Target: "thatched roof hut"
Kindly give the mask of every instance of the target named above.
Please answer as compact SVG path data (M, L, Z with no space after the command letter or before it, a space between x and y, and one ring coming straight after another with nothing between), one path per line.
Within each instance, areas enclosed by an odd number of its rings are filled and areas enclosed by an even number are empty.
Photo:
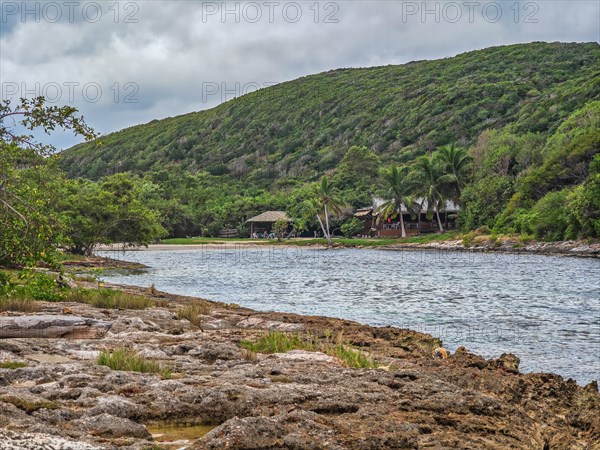
M284 211L267 211L249 219L245 222L252 224L251 225L250 237L254 237L255 233L269 232L272 228L273 224L278 221L283 220L281 221L291 222L291 220Z

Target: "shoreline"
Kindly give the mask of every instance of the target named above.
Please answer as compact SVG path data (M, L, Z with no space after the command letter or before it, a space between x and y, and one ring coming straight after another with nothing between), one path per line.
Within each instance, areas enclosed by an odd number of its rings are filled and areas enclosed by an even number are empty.
M210 242L198 244L172 244L164 243L125 249L118 245L99 246L96 251L123 253L135 251L181 251L204 250L234 250L270 248L277 249L296 249L327 250L347 248L398 251L406 250L419 251L419 250L449 252L468 252L522 255L536 255L593 258L600 259L600 243L589 243L581 241L540 242L522 243L512 239L494 240L476 239L470 246L465 246L462 240L454 239L419 243L370 244L366 245L360 243L354 244L350 242L335 242L331 245L299 241L285 241L280 243L275 241L257 242L240 241L234 240L219 242Z
M488 360L461 347L452 353L440 349L442 342L428 334L394 327L375 327L348 320L275 312L262 312L234 305L166 293L140 287L105 283L104 287L151 299L152 305L143 310L107 310L80 303L41 302L39 314L83 317L111 323L109 333L101 339L35 339L34 349L29 339L2 339L1 359L21 360L28 366L13 370L0 369L0 403L4 417L0 422L0 438L11 448L18 448L19 439L30 439L35 433L37 442L52 443L67 441L72 449L104 449L106 445L141 450L152 444L163 445L160 435L151 436L146 426L177 425L182 437L190 425L211 425L204 436L186 437L190 449L220 448L317 447L327 440L336 448L439 447L540 448L547 444L552 448L585 448L600 438L600 422L595 413L600 405L596 382L581 386L558 375L546 373L519 373L519 359L510 353ZM249 353L240 346L241 342L258 340L267 333L307 336L325 342L338 335L344 343L378 362L379 368L351 368L342 360L319 349ZM120 372L95 363L99 351L124 345L172 369L174 375L165 379L153 373ZM194 323L180 317L180 310L199 304L202 319ZM36 408L41 407L34 415L25 414L21 408ZM95 288L97 283L78 281L81 287ZM496 429L510 429L511 433L496 433Z

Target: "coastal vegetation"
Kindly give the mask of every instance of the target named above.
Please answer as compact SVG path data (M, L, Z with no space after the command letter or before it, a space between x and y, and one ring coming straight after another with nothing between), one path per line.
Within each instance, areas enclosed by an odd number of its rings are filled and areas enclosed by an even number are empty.
M293 219L294 234L319 230L327 243L332 244L334 235L356 235L359 223L351 216L356 208L370 205L376 196L386 201L378 212L381 220L397 216L402 207L414 212L418 198L427 200L428 215L437 223L437 232L446 231L440 217L447 199L459 205L458 223L465 234L484 227L494 236L521 235L524 239L551 240L596 238L600 236L599 74L600 45L531 43L474 51L443 60L367 69L344 69L311 76L252 93L209 110L140 125L100 138L71 107L46 106L43 98L2 103L0 110L0 265L26 267L40 263L59 268L63 252L90 255L99 244L147 245L163 238L214 237L223 229L236 230L240 236L249 236L247 218L266 210L283 210ZM17 126L48 131L61 127L92 141L57 154L54 148L19 133ZM283 222L276 231L280 241L286 233ZM352 245L374 245L357 240Z
M436 204L441 199L440 185L450 180L439 169L443 163L454 178L452 191L443 194L461 205L459 224L465 232L486 226L498 234L521 234L548 240L599 237L598 174L594 157L598 152L599 94L599 44L530 43L480 50L437 61L423 61L397 66L338 70L298 79L240 97L213 109L152 122L105 136L100 147L96 141L63 151L58 162L69 176L100 180L115 173L129 173L129 179L146 186L143 202L157 212L168 237L216 236L220 229L238 229L240 237L249 235L245 220L266 210L285 210L300 229L320 230L325 235L339 229L349 218L353 209L370 205L374 195L390 200L388 171L395 166L418 172L423 183L420 195L434 201L431 213L437 222ZM327 214L314 191L322 188L324 176L342 206L341 214ZM433 152L440 153L436 163L430 158Z

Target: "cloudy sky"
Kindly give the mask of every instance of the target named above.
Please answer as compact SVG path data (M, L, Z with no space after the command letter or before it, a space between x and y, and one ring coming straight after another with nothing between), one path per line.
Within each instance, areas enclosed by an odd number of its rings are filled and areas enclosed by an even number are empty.
M599 42L600 1L443 1L439 2L383 1L261 1L251 2L185 1L52 1L30 2L2 0L0 24L0 82L2 99L15 99L22 96L44 95L55 104L70 104L78 108L98 131L106 133L151 120L209 108L246 92L306 75L342 67L360 67L404 63L408 61L448 57L467 51L491 46L536 41ZM78 142L77 138L58 134L47 140L62 148Z

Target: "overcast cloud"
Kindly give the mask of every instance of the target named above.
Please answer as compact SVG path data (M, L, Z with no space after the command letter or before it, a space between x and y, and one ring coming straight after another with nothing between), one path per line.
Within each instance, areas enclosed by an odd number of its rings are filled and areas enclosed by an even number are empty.
M302 76L342 67L360 67L403 63L411 61L452 56L466 51L498 45L536 41L599 42L600 1L405 2L399 1L304 1L208 2L176 1L20 2L0 1L0 79L3 99L42 94L58 104L73 104L99 132L106 133L151 120L209 108L245 92ZM57 134L50 140L61 148L72 145L79 139Z

